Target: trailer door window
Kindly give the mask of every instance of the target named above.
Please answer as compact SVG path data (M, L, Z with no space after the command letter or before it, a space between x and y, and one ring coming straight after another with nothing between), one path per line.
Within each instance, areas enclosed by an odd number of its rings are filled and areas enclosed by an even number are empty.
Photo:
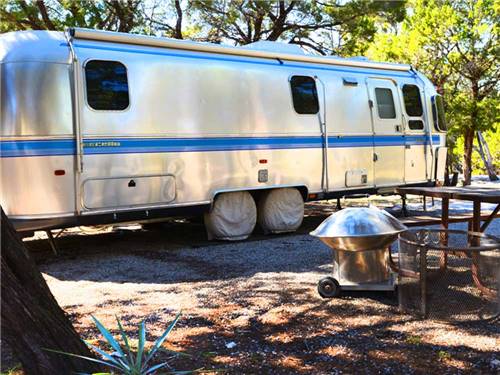
M293 76L290 81L292 94L293 103L295 110L298 114L314 114L318 113L319 109L318 96L315 81L312 77L304 76Z
M393 97L392 90L388 88L375 88L375 95L376 97L378 114L381 119L396 119L396 114Z
M408 126L410 130L423 130L424 128L424 124L422 120L409 120L408 122Z
M402 90L406 113L410 116L414 117L418 117L422 116L423 112L421 97L419 88L415 85L405 84Z
M85 70L87 101L90 107L96 110L113 110L117 111L124 110L129 106L129 99L127 73L125 66L121 62L109 61L93 60L86 63Z

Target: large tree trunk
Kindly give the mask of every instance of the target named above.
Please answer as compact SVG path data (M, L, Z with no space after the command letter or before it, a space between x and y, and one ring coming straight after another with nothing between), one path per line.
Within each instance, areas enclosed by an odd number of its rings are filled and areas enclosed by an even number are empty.
M51 349L88 356L93 356L78 335L51 293L44 279L33 260L0 206L1 216L1 325L3 339L11 348L21 363L26 374L41 375L68 374L76 372L92 372L98 370L93 363L80 359L50 352L43 349Z
M478 151L483 161L489 177L490 181L498 181L499 179L495 172L490 151L482 132L478 131L477 134L478 147Z
M470 116L470 127L466 128L464 136L464 163L463 167L464 173L464 185L466 186L471 184L472 166L472 159L473 145L475 134L479 127L479 112L478 108L479 98L479 80L471 80L472 92L472 106Z
M475 131L471 128L467 128L464 135L464 163L463 167L464 175L464 185L471 185L472 163L472 156L474 136Z

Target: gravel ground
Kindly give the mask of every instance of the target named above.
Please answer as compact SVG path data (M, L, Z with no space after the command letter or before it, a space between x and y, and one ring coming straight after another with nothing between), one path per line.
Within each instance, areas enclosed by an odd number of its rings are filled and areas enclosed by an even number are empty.
M166 347L187 353L192 357L176 359L172 365L178 369L217 369L224 373L307 374L363 373L414 374L500 373L500 325L498 321L487 323L456 324L433 320L422 321L412 316L398 313L396 295L385 292L350 292L337 299L323 300L316 291L317 281L331 272L331 253L327 247L306 233L322 221L331 209L333 201L308 205L308 215L298 233L275 236L254 235L247 241L234 243L206 242L202 223L184 220L174 221L145 230L137 225L91 230L76 229L59 239L60 255L51 257L47 242L36 238L26 242L39 260L39 266L57 300L68 314L80 334L86 339L95 340L99 335L89 320L92 313L108 327L115 327L114 316L120 316L126 323L126 328L133 337L138 323L145 318L149 330L148 343L153 341L180 310L183 314L181 321L171 335ZM496 219L490 226L488 233L500 236L500 220ZM396 200L373 197L370 201L390 207ZM465 229L465 223L452 226Z

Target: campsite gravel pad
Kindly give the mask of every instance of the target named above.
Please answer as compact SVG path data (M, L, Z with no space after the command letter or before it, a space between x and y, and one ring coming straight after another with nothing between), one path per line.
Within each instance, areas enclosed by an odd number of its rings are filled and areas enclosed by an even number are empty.
M40 260L39 265L60 305L65 309L80 334L86 339L96 340L99 336L90 319L92 313L108 327L115 327L114 316L119 315L126 323L125 328L136 340L137 324L144 318L149 331L147 338L150 346L179 310L184 315L166 344L169 349L180 350L192 356L178 359L172 364L178 369L214 368L226 373L265 374L348 374L371 373L396 374L497 373L500 369L500 328L498 322L455 325L430 319L424 321L398 313L396 296L391 293L350 292L337 299L322 300L316 292L317 280L331 272L331 254L328 248L305 233L315 226L306 220L300 234L265 237L253 236L249 241L234 243L207 243L201 223L182 223L168 225L151 230L105 231L68 236L60 239L61 255ZM490 227L491 234L500 233L498 221ZM33 241L32 247L48 246L44 241Z

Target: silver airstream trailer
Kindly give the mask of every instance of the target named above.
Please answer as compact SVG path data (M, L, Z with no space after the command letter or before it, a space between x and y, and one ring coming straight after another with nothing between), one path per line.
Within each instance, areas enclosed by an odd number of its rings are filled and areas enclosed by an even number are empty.
M303 201L337 197L357 193L387 192L396 186L433 184L443 173L446 154L442 101L430 81L407 65L378 63L362 59L347 59L309 55L296 46L261 41L244 47L233 47L84 29L72 29L65 32L32 31L8 33L0 36L0 139L1 163L0 202L19 231L67 227L76 225L148 220L198 211L211 213L216 203L224 197L226 204L221 212L233 207L227 226L245 224L247 233L260 215L261 199L267 199L266 213L279 208L281 203L303 205ZM294 229L297 223L284 224L281 230ZM289 194L267 194L280 188Z

